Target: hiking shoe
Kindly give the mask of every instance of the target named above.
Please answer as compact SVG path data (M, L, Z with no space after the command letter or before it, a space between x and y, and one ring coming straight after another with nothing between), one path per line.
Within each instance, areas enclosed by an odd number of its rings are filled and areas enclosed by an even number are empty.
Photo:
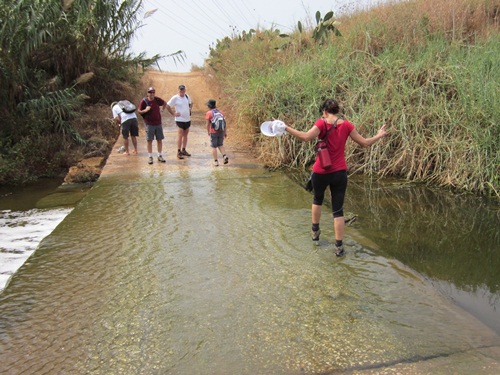
M186 151L188 150L184 149L181 151L182 155L188 156L188 157L192 155Z
M226 155L224 158L224 164L228 164L228 158Z
M319 239L321 231L319 230L315 231L312 231L312 240L313 240L315 245L319 245Z
M357 219L357 215L352 216L351 218L347 218L345 219L345 223L347 226L351 226L353 222L354 223Z
M341 257L344 256L345 252L344 251L343 245L339 246L335 245L335 254L337 257Z
M214 160L214 166L219 166L219 164L218 160Z
M177 158L180 159L184 159L184 157L181 151L180 150L177 154Z
M148 160L148 164L153 164L153 157L149 157Z
M158 157L158 161L164 163L167 161L164 159L162 155L159 155Z

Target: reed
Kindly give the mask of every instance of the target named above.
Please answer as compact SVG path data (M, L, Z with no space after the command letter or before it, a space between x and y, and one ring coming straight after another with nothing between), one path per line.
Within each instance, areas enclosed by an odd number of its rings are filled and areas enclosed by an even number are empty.
M308 130L319 115L318 106L326 97L334 97L342 103L343 115L355 124L361 134L371 137L384 122L388 125L390 136L367 151L348 141L347 155L350 172L399 177L409 180L500 197L500 111L498 107L500 91L500 54L500 8L496 2L488 0L438 0L430 2L420 0L382 5L369 10L357 11L339 19L338 28L342 36L330 35L326 42L318 43L312 38L312 30L298 30L284 38L278 31L255 31L251 38L226 39L224 47L212 50L210 64L225 93L233 104L239 132L246 135L255 147L261 159L271 168L300 168L307 170L314 157L311 144L304 144L290 137L266 138L258 134L258 124L273 117L279 118L301 130Z

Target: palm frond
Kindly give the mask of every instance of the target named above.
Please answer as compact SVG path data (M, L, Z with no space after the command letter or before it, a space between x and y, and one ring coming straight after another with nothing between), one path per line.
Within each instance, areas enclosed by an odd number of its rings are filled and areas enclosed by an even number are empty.
M83 105L83 97L77 94L73 88L66 89L52 92L18 104L18 110L21 116L28 118L34 116L48 121L53 124L54 130L57 133L70 135L77 143L84 144L85 140L74 129L68 121L76 114L75 110Z

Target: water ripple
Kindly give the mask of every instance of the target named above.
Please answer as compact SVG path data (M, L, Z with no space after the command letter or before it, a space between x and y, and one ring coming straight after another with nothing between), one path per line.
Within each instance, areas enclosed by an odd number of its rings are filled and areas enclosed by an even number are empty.
M309 237L310 196L279 174L264 178L255 178L255 170L225 173L167 174L142 178L140 183L119 183L104 179L42 243L30 262L14 279L0 299L0 360L9 373L138 374L244 374L267 373L277 374L320 373L376 367L382 363L401 363L412 358L455 353L491 343L495 336L463 314L417 274L398 263L375 255L351 239L345 259L336 259L328 242L334 236L325 223L321 245L314 248Z

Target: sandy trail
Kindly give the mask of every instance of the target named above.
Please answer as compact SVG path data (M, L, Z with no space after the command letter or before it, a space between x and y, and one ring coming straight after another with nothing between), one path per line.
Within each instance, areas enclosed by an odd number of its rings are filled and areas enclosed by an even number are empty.
M141 80L145 95L147 87L151 86L155 87L156 95L167 101L175 94L178 92L178 86L182 84L186 86L186 92L194 103L193 110L205 113L207 110L205 103L210 99L218 99L214 91L209 86L201 72L178 73L174 73L154 71L148 71L142 78Z

